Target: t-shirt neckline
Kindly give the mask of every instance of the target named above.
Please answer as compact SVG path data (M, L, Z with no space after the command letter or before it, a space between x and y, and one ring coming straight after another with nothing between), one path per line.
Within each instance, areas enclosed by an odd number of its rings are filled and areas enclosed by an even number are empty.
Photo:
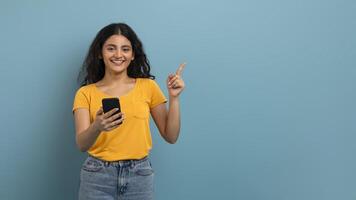
M128 96L136 90L138 83L139 79L137 77L135 80L135 84L133 88L131 90L124 94L120 96L116 96L108 94L107 93L100 90L95 83L93 85L96 91L97 91L103 95L109 97L115 97L120 98Z

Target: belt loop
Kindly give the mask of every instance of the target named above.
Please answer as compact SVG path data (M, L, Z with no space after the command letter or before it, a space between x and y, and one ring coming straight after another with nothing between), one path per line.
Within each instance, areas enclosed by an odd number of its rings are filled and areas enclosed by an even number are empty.
M121 161L117 161L117 167L121 168L122 166L122 162Z

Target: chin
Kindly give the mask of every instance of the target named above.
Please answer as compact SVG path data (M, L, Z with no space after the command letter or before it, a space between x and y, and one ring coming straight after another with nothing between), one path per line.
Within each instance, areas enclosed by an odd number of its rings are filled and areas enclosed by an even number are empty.
M128 68L111 68L110 71L116 74L120 74L126 72L127 70L126 69Z

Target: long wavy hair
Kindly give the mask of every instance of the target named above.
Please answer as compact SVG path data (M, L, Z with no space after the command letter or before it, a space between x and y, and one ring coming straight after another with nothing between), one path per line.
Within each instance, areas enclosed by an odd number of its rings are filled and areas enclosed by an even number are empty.
M104 62L102 58L102 49L104 44L107 39L113 35L121 35L127 38L131 43L133 49L134 57L127 69L127 75L132 78L146 78L155 79L155 77L150 74L150 66L149 61L144 51L143 45L138 37L131 27L124 23L113 23L106 26L99 31L96 36L91 45L84 61L80 72L78 76L78 81L82 86L98 82L104 77L105 73L105 66Z

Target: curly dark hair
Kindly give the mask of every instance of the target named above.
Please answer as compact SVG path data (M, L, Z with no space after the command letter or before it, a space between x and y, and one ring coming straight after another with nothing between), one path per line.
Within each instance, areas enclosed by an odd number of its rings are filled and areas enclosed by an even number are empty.
M124 23L113 23L106 26L100 30L97 34L90 47L86 57L83 63L82 68L78 76L78 81L82 86L97 82L101 80L104 76L105 72L105 64L101 58L103 45L107 39L113 35L121 35L127 38L131 43L133 50L134 55L134 59L128 67L127 72L128 76L132 78L146 78L155 79L155 77L150 74L150 66L149 61L144 51L143 45L138 37L131 27Z

